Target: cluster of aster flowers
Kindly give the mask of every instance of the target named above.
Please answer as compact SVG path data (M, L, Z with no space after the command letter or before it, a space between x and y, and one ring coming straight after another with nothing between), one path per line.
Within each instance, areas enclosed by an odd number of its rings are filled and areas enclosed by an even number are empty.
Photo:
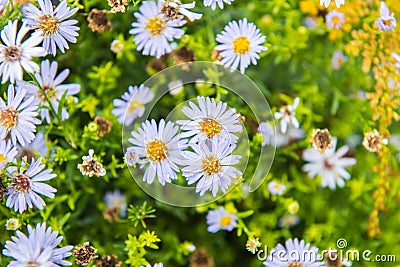
M240 115L235 109L231 108L225 103L206 97L199 97L197 99L197 105L189 100L188 105L182 108L182 112L189 119L176 121L177 125L170 121L166 122L162 118L158 123L154 120L143 122L140 128L132 132L132 137L128 140L132 145L126 149L125 159L128 165L146 169L142 180L150 184L157 178L160 184L170 183L178 178L178 173L185 177L189 185L196 184L196 191L202 195L207 191L211 191L214 198L220 190L225 193L232 184L233 180L240 177L242 173L233 166L239 163L241 156L232 154L235 150L238 139L237 134L243 130L240 120ZM126 107L125 123L131 123L134 118L143 114L144 110L144 104L152 99L152 94L149 88L140 86L134 95L125 94L122 99L114 100L115 107L114 114L119 114L121 106Z

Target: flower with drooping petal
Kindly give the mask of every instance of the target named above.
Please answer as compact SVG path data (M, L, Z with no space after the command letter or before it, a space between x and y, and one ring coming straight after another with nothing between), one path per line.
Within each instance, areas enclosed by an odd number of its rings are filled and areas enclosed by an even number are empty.
M33 103L34 99L32 95L29 99L24 99L27 90L22 89L15 93L13 85L9 85L7 93L7 105L1 97L0 100L0 138L4 139L6 138L10 138L14 146L17 145L17 142L23 146L32 142L35 137L36 125L41 123L39 119L35 118L38 114L36 111L38 106Z
M322 178L321 185L323 187L328 187L331 189L336 189L336 186L340 187L344 187L345 183L345 180L349 180L351 176L346 170L345 168L356 164L356 159L343 156L348 152L349 148L346 144L337 151L336 150L337 139L334 137L332 148L328 149L323 153L321 153L317 150L313 148L307 149L303 152L303 159L308 162L308 163L303 166L303 171L307 172L310 178L314 178L318 175Z
M72 84L62 84L67 78L70 71L69 69L64 69L58 76L57 73L58 64L55 60L50 64L50 60L44 60L41 64L41 69L40 73L35 73L36 79L48 97L55 111L58 112L59 107L59 103L64 95L65 93L65 97L76 95L80 90L80 84L70 83ZM50 117L49 104L39 87L31 83L21 82L16 84L18 85L17 91L21 86L27 90L26 98L33 96L35 105L43 106L39 110L42 120L46 120L47 123L50 123ZM70 118L66 108L62 106L61 113L61 119L64 120Z
M54 9L52 0L38 0L38 2L40 9L31 3L30 3L23 8L23 15L28 26L35 30L43 36L43 47L47 53L56 56L57 46L63 54L65 49L69 49L68 42L72 43L76 43L78 34L79 27L75 26L78 22L76 19L68 19L78 11L78 7L71 9L67 4L66 0L61 1Z
M310 243L307 243L303 240L299 241L297 238L293 239L289 239L285 242L285 246L278 244L275 248L271 250L271 253L263 264L267 267L290 266L315 267L324 266L323 263L318 261L318 248L314 247L311 247Z
M32 60L32 57L41 57L45 55L45 52L43 48L37 46L42 42L43 38L38 34L33 34L28 38L23 41L25 36L29 31L29 29L24 22L17 32L18 20L13 21L9 20L8 23L1 32L1 39L4 44L0 44L0 74L2 77L2 85L8 81L12 83L23 79L23 70L29 73L32 73L39 70L39 66Z
M155 56L159 58L163 55L172 51L170 42L171 42L175 39L179 39L183 36L184 32L180 27L184 25L187 22L181 18L184 16L180 16L176 19L168 20L161 11L162 5L162 1L154 2L156 1L144 1L138 10L141 12L135 12L134 15L137 19L137 22L132 23L132 29L128 32L134 36L135 34L134 41L137 45L137 50L142 52L143 55Z
M201 19L202 15L202 14L197 13L189 11L188 9L191 9L195 7L195 2L183 4L180 0L160 0L163 4L162 3L161 11L165 16L166 18L171 19L175 19L179 18L179 14L183 15L189 19L189 21L193 21L199 19Z
M145 104L149 103L153 99L154 95L152 91L147 87L143 85L138 86L129 86L128 91L124 93L120 99L114 99L113 103L114 107L111 113L118 117L118 122L122 124L129 125L137 118L143 116L145 109Z
M291 125L295 128L299 128L299 123L296 117L295 118L296 112L295 112L300 102L300 100L297 96L294 100L292 105L287 105L281 108L279 112L275 112L274 116L276 120L280 120L280 124L279 122L281 132L284 134L287 130L289 125Z
M14 208L14 211L21 213L34 206L40 210L46 205L42 198L38 195L40 194L50 198L54 198L55 194L54 194L57 190L44 182L54 178L58 175L52 173L52 169L45 169L45 164L41 164L42 157L37 160L33 159L28 167L24 161L23 162L19 170L15 166L7 168L8 173L12 179L12 183L8 189L6 206L10 208Z
M388 7L383 0L382 2L381 0L380 13L380 17L376 20L375 25L377 25L380 29L380 31L389 31L395 28L397 24L397 22L393 12L392 11L391 15Z
M29 266L46 267L67 266L71 266L71 262L64 260L71 255L70 250L74 247L70 246L66 246L59 248L58 247L64 237L58 235L58 231L52 231L51 227L47 228L45 223L42 224L37 224L36 228L33 228L28 224L28 236L17 230L16 236L12 237L10 241L6 241L3 251L3 255L15 259L6 266L8 267Z
M257 65L257 60L260 58L259 53L268 49L262 45L265 41L266 37L262 35L254 23L248 22L246 17L238 22L234 21L229 22L222 33L217 35L216 41L221 43L214 48L218 51L221 58L221 63L226 67L231 67L231 70L239 68L240 72L244 73L246 68L251 64Z
M224 3L225 3L229 5L235 0L204 0L203 2L205 7L211 7L212 10L215 10L217 5L222 9L224 8Z
M182 169L182 175L186 178L189 185L196 183L196 193L200 193L201 197L207 191L211 191L214 198L220 189L224 194L235 179L242 175L242 172L232 166L239 163L241 156L237 155L231 155L237 146L231 143L226 139L216 137L208 142L204 141L198 144L192 144L191 147L194 151L185 151L185 160L182 164L187 166Z
M343 13L336 11L338 10L334 10L330 12L325 16L327 26L332 29L338 29L344 24L345 20L345 16Z
M231 231L236 227L237 223L237 218L236 214L232 213L226 211L224 207L219 207L218 209L209 211L206 218L208 226L207 230L209 231L207 232L215 233L221 230Z
M138 157L137 163L139 164L141 169L147 166L142 180L149 184L153 183L155 178L157 178L161 185L169 183L173 180L177 179L177 173L180 171L178 165L182 160L182 152L187 146L187 139L182 139L178 132L179 127L174 125L172 122L165 122L163 119L157 124L155 120L149 121L145 121L137 131L132 131L132 138L129 138L129 142L133 145L128 148L135 152Z
M186 106L182 108L183 114L191 120L178 120L177 124L181 125L181 129L183 130L182 137L192 137L190 142L194 143L212 139L215 137L219 137L227 139L232 143L236 143L239 138L235 135L243 130L239 120L241 115L234 110L236 109L231 108L225 103L206 97L198 96L197 99L198 105L195 105L192 101L188 101L189 107Z

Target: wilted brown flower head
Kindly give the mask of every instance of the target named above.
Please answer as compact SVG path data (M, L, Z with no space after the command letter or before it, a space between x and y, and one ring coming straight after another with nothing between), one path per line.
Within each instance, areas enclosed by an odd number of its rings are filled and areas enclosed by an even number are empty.
M202 248L199 248L194 251L189 260L189 267L214 267L214 260L212 256L208 253L206 249Z
M103 216L106 220L110 222L119 221L120 219L120 208L118 207L106 207L103 212Z
M187 47L188 46L184 46L178 50L174 52L173 57L175 66L177 64L179 64L195 61L196 59L194 51Z
M96 267L119 267L123 264L122 263L121 261L118 261L118 257L117 256L113 254L114 255L103 255L101 259L96 261Z
M326 129L320 130L322 129L313 129L311 138L312 146L321 153L325 152L326 149L331 149L333 146L333 141L328 130Z
M88 175L86 176L92 177L93 175L98 177L100 176L104 176L106 173L106 171L101 163L97 161L97 159L93 157L94 152L91 148L89 151L89 155L87 156L82 156L83 162L82 164L78 164L78 168L81 172L84 175Z
M376 130L369 132L365 133L364 138L362 143L363 145L368 151L373 152L378 152L381 150L382 146L387 144L388 143L387 139L385 139L381 136L377 130Z
M126 7L128 4L128 0L108 0L108 3L111 8L111 12L116 13L120 12L124 13L126 11Z
M112 127L112 123L111 121L106 119L102 117L96 116L98 117L95 117L94 121L99 127L99 136L102 137L106 134L111 132Z
M110 19L109 21L108 15L109 11L105 10L92 9L89 14L87 18L87 19L89 23L89 28L94 32L98 31L96 32L102 33L106 30L107 30L111 29L112 25Z
M171 1L167 1L162 4L161 13L163 13L166 18L173 20L173 19L177 19L179 16L179 7L177 3Z
M75 260L76 264L80 265L85 266L91 263L94 259L98 257L96 253L97 253L97 249L96 249L88 243L90 242L85 242L83 245L75 247L73 252L72 255L76 257Z

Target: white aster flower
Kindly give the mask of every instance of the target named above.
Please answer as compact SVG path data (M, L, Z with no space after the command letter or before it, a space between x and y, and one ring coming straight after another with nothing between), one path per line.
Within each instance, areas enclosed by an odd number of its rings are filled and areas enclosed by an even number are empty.
M338 50L336 50L333 55L331 62L333 69L338 70L348 59L343 53L342 51Z
M118 117L118 122L122 124L129 125L137 118L143 116L145 109L145 104L149 103L153 99L154 95L152 91L147 87L143 85L138 86L129 86L128 91L124 93L121 97L123 99L114 99L113 103L114 107L111 113Z
M127 204L126 197L118 190L113 190L115 191L110 191L105 194L104 199L107 208L116 209L118 209L120 213L119 212L120 217L124 217L126 216Z
M236 226L237 224L237 215L226 211L224 207L219 207L218 209L209 211L206 218L208 226L207 230L209 231L207 232L215 233L220 230L232 231Z
M185 151L185 160L182 164L187 166L182 169L182 175L186 178L189 185L196 183L196 193L200 193L201 197L207 191L211 191L214 197L220 189L224 194L235 178L242 175L242 172L231 166L238 164L241 156L237 155L231 155L237 145L232 144L226 139L216 137L208 142L202 142L199 144L192 144L193 152L189 151Z
M42 198L38 195L40 194L50 198L54 198L55 194L54 194L57 190L51 186L44 183L44 181L47 181L56 177L57 175L52 173L52 169L48 169L44 170L46 164L41 164L42 157L37 160L32 159L31 163L28 168L24 162L19 170L15 167L9 167L7 170L12 179L12 183L8 189L6 206L10 208L14 208L14 211L21 213L25 211L27 207L31 208L34 206L40 210L46 205Z
M204 0L204 6L209 7L211 7L212 10L215 10L216 8L217 3L218 5L222 10L224 7L224 2L229 5L235 0Z
M246 68L251 64L257 65L257 60L260 58L259 53L268 49L262 45L265 41L266 37L262 35L254 23L248 22L246 17L238 22L232 21L225 27L223 32L217 35L216 41L221 43L214 48L219 51L219 55L222 59L221 62L224 66L233 68L231 70L239 68L242 73L244 73Z
M291 266L314 267L324 266L322 262L318 262L318 248L314 247L311 247L310 243L305 243L304 239L300 241L297 238L293 239L289 239L285 242L285 246L278 244L272 251L271 249L271 254L263 264L267 267Z
M0 171L4 169L9 162L13 162L16 157L18 153L17 148L11 144L12 143L8 140L0 140Z
M177 79L179 80L169 82L168 85L169 93L172 95L176 95L182 92L184 88L182 81L183 80Z
M17 230L20 226L19 220L15 218L11 218L6 221L5 226L6 230L11 231Z
M253 254L255 254L257 251L259 246L260 248L261 244L259 240L259 238L249 237L246 243L246 249L249 251Z
M66 0L61 1L54 9L52 0L38 0L38 2L40 9L30 3L23 8L24 21L26 21L28 26L35 30L43 36L43 47L46 51L48 53L56 57L56 45L64 54L65 50L70 48L67 42L76 43L78 34L79 27L75 26L78 22L76 19L68 19L78 11L78 8L70 9L67 4Z
M191 21L198 20L196 19L201 19L202 15L202 14L197 13L187 10L195 7L195 2L183 4L180 0L160 0L162 3L161 11L165 16L166 18L171 19L176 19L180 16L178 15L181 14L188 18Z
M179 28L187 22L182 19L183 15L176 19L171 20L167 20L161 11L162 5L161 0L157 3L154 1L144 1L138 10L141 12L135 12L134 14L138 21L132 23L132 29L128 32L134 36L135 34L134 41L137 45L137 50L142 52L143 55L155 56L159 58L163 55L172 51L170 43L175 39L180 39L183 35L185 31Z
M338 29L344 24L345 20L345 16L343 13L336 11L338 10L333 10L327 14L325 18L327 26L332 29Z
M177 179L177 172L179 172L179 167L176 165L181 162L183 150L187 147L187 140L182 138L177 134L179 127L174 125L171 121L166 123L163 119L157 124L155 120L149 121L145 121L137 131L132 131L132 138L129 138L129 142L134 145L127 149L131 149L138 155L139 159L137 163L139 163L141 169L147 166L142 180L151 185L156 177L162 186L165 182L169 183L173 180Z
M64 93L66 97L76 95L80 90L80 84L62 84L67 78L70 72L69 68L64 70L58 75L57 74L58 63L54 61L50 64L50 60L44 60L41 64L41 68L40 73L35 73L36 79L46 94L50 101L52 106L57 113L59 108L59 103L64 95ZM42 120L46 120L47 123L50 123L50 117L49 104L45 96L39 88L39 87L34 84L25 82L19 82L17 85L17 90L22 87L26 89L27 93L25 97L26 98L33 96L35 100L33 104L42 106L39 110ZM66 108L62 106L61 113L61 119L65 120L69 118L69 114Z
M391 30L395 28L397 24L396 19L393 12L392 11L391 15L388 7L383 0L382 2L381 0L380 13L380 17L376 20L375 25L377 25L380 29L380 31L387 31Z
M124 157L126 162L128 166L133 166L137 163L140 162L139 156L138 155L135 151L135 150L130 147L129 147L126 152Z
M344 187L345 183L344 180L349 180L351 177L349 173L345 169L345 168L356 164L356 159L348 157L342 157L348 152L349 148L346 144L337 151L335 151L337 143L337 139L335 137L333 140L333 147L330 149L328 149L323 153L318 152L315 148L306 149L303 153L303 159L309 163L305 164L303 167L303 171L307 172L310 178L314 178L318 175L322 177L321 187L328 187L331 189L335 189L337 185L339 187Z
M2 75L2 82L3 84L9 81L13 83L18 80L23 80L23 70L29 73L32 73L39 70L39 66L34 62L32 61L32 57L41 57L45 55L44 49L37 46L42 42L43 38L38 34L33 34L23 42L24 37L30 30L24 22L17 33L18 20L14 21L9 20L8 23L1 32L1 39L4 44L0 44L0 75Z
M268 183L268 189L270 193L270 194L275 195L283 195L286 189L286 186L284 184L273 181L272 181Z
M57 248L63 238L62 236L58 236L58 231L52 231L51 227L47 228L45 223L42 224L37 224L36 228L33 228L28 224L28 236L17 230L16 236L12 237L10 241L6 241L3 252L3 255L15 259L6 266L9 267L35 266L42 267L69 266L73 265L69 261L63 260L71 255L70 250L74 247L68 246Z
M36 132L36 125L40 124L40 120L34 118L39 114L36 112L37 106L33 104L34 98L32 97L24 100L26 92L24 89L19 90L15 95L14 86L10 85L8 88L7 99L7 106L2 98L0 98L0 138L5 139L9 136L14 146L19 143L23 146L30 143L35 137L34 132Z
M124 47L124 45L122 41L118 40L114 40L111 44L110 46L110 50L115 53L117 54L123 51Z
M331 0L320 0L320 5L324 5L326 9L330 4L331 2ZM335 0L335 3L338 8L342 5L346 4L345 3L345 0Z
M239 139L235 134L242 131L242 126L240 123L240 115L235 109L231 108L225 103L206 97L198 96L197 99L198 105L196 106L193 102L189 101L188 103L190 107L185 106L182 109L183 114L187 116L190 120L178 120L177 124L181 125L181 129L187 132L181 133L182 137L193 137L191 140L192 143L213 139L215 137L220 137L228 139L231 143L235 143Z
M257 129L257 132L261 134L263 137L262 146L264 146L268 145L273 142L274 137L275 133L274 129L269 123L263 122L261 123L260 123Z
M299 128L299 123L295 116L296 114L295 110L296 110L300 102L300 100L297 96L294 100L292 105L288 105L281 108L279 112L275 112L274 116L276 120L280 120L280 129L283 134L286 133L287 129L288 129L288 125L292 125L295 128Z

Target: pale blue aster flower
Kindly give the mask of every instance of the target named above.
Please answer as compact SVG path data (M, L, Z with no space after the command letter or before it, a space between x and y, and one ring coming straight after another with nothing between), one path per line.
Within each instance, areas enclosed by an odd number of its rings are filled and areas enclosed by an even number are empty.
M205 7L211 7L212 10L215 10L217 5L222 9L224 8L224 3L225 3L229 5L235 0L204 0L203 2Z
M143 181L152 184L156 176L161 185L169 183L173 180L177 179L177 174L179 170L178 164L182 161L182 155L183 151L187 146L187 140L182 138L178 134L179 127L174 125L172 122L165 122L163 119L157 124L155 120L149 121L145 121L140 129L131 132L132 136L129 141L133 146L127 148L133 150L139 158L138 162L140 169L147 167L143 176Z
M118 118L118 122L121 124L130 125L137 118L143 116L145 109L145 104L149 103L153 99L154 95L152 91L147 87L143 85L138 86L129 86L128 91L123 94L120 99L114 99L113 103L114 109L110 112Z
M115 190L111 192L111 191L105 193L104 200L106 204L107 208L118 208L118 209L120 212L120 217L124 217L126 216L127 204L126 198L119 190Z
M128 32L134 36L135 34L134 41L137 45L137 50L142 52L143 55L149 55L159 58L163 55L172 51L170 42L171 42L175 39L179 39L184 35L184 30L180 29L186 22L180 14L177 19L168 20L161 11L163 3L162 1L154 2L156 1L144 1L138 10L141 12L135 12L134 15L137 19L137 22L132 23L132 29Z
M268 183L268 189L271 195L283 195L284 191L285 193L286 188L285 184L280 183L273 181L272 181Z
M52 173L52 169L44 169L46 164L41 164L42 157L37 160L32 159L31 163L28 168L23 160L22 165L19 170L14 166L7 168L8 174L13 181L8 189L6 206L10 208L14 208L14 211L21 213L34 206L40 210L46 205L42 198L38 195L40 194L50 198L54 198L55 194L54 194L57 190L51 186L43 183L54 178L58 175Z
M0 16L4 15L4 13L3 15L4 11L7 7L9 3L9 0L0 0Z
M184 132L181 134L182 138L191 137L190 143L195 143L212 139L217 136L217 137L226 138L232 143L236 143L239 138L235 135L243 130L243 128L240 122L240 115L234 108L230 108L227 104L208 97L197 96L197 105L191 101L188 102L189 106L182 107L182 113L190 120L178 120L177 122L181 127Z
M19 155L20 158L27 157L28 161L32 158L36 158L36 156L35 152L38 152L41 157L46 157L48 152L48 148L46 142L45 136L43 132L37 132L35 137L33 141L28 145L18 147ZM53 148L53 153L55 150L55 148Z
M336 50L333 55L331 60L332 68L336 70L340 69L340 68L348 59L343 53L342 51L338 50Z
M3 251L3 255L15 259L6 266L8 267L37 266L44 267L69 266L73 265L68 261L64 259L71 256L70 250L74 247L72 246L66 246L59 248L58 246L64 237L58 235L58 231L52 231L51 227L47 228L45 223L41 224L37 224L36 228L33 228L28 224L28 237L20 231L17 231L16 236L12 237L10 241L6 241Z
M79 27L75 26L79 21L72 19L67 20L78 11L78 8L71 9L67 4L66 0L62 1L54 8L51 0L38 0L38 2L40 9L31 3L23 7L23 15L28 26L37 31L44 37L43 42L43 47L49 54L56 55L56 46L64 53L65 49L69 49L68 42L72 43L76 43L78 34Z
M327 26L332 29L338 29L344 24L345 20L345 16L343 13L336 11L338 10L334 10L330 12L325 16Z
M203 142L199 144L192 144L191 147L194 151L184 151L185 159L181 164L187 166L182 169L182 175L186 178L189 185L196 183L196 192L202 196L207 191L211 191L214 197L220 189L224 194L235 179L242 175L242 172L231 166L238 164L241 156L237 155L231 155L236 147L236 145L230 143L227 139L215 137L214 139Z
M231 67L233 72L233 70L239 68L240 72L244 73L246 68L251 64L257 65L257 60L260 59L259 53L268 49L262 45L265 41L266 37L262 35L254 23L248 22L246 17L238 22L234 21L229 22L222 33L217 35L216 41L221 43L214 48L219 52L219 54L222 58L221 63L226 67Z
M20 144L23 146L32 142L35 137L36 125L41 123L39 119L35 118L38 114L36 111L38 106L33 103L34 99L33 96L24 100L26 94L26 90L22 89L15 93L13 85L9 85L7 93L7 105L1 97L0 100L0 138L4 139L9 137L14 145Z
M206 218L208 226L207 230L209 231L207 232L215 233L220 230L232 231L236 226L237 224L237 218L236 214L232 213L226 211L224 207L219 207L218 209L209 211Z
M35 73L36 79L47 95L56 113L59 109L59 103L65 93L65 97L76 95L80 90L80 84L62 84L67 78L71 70L66 69L57 75L58 63L55 61L50 64L49 59L41 62L41 68L40 73ZM21 87L26 89L27 93L25 97L29 98L33 96L35 105L43 106L39 110L42 120L46 120L47 123L50 123L50 117L49 104L39 87L34 84L25 82L17 82L18 89ZM61 119L65 120L69 118L69 115L65 107L61 107Z
M380 28L380 31L389 31L395 28L397 24L397 22L393 12L392 11L391 15L388 7L385 3L384 1L381 2L380 11L380 17L376 20L375 24Z
M25 36L30 30L24 22L18 31L18 20L12 21L10 19L1 32L2 43L0 43L0 76L2 76L2 82L3 84L10 80L10 84L23 79L23 69L28 73L32 73L39 70L39 65L32 60L33 57L42 57L46 54L43 48L38 46L42 42L43 38L38 34L33 34L29 37L25 39Z
M0 140L0 171L4 169L9 162L13 162L16 157L18 153L17 148L11 144L11 141L7 140Z
M310 243L307 243L303 240L299 241L297 238L293 239L289 239L285 242L285 246L278 244L275 248L271 250L271 253L263 264L267 267L286 266L294 266L315 267L324 266L324 264L318 261L319 256L318 253L318 248L314 247L311 247Z

